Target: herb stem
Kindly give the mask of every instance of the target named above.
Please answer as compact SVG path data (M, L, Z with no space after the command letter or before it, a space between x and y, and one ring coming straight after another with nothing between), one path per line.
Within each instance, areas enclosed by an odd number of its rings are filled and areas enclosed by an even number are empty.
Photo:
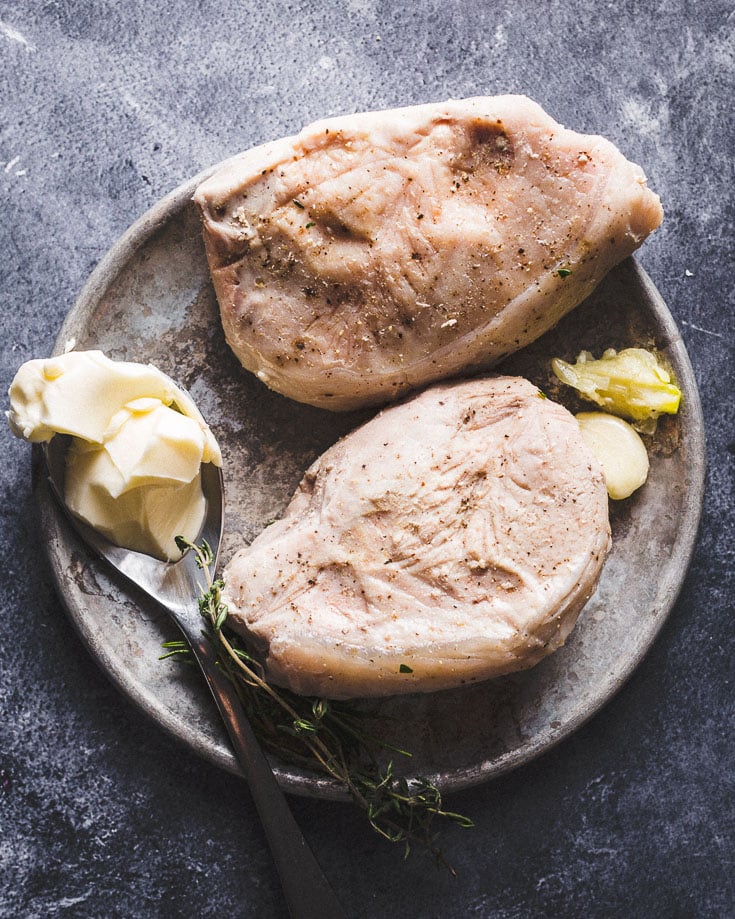
M474 825L469 818L443 808L440 790L426 779L419 777L409 779L394 775L392 760L382 770L376 751L390 751L408 757L410 753L383 741L363 729L360 719L368 717L345 704L323 699L302 697L273 686L267 681L262 665L239 643L240 639L234 632L226 631L228 610L222 599L223 582L212 577L213 553L205 541L200 547L177 537L177 543L182 551L193 551L206 583L200 589L199 607L211 638L220 647L220 662L233 682L259 739L269 751L283 759L323 773L341 785L366 816L373 829L386 840L403 843L406 857L414 843L421 845L442 865L456 874L436 844L433 820L440 817L464 828ZM187 660L187 646L179 641L164 643L167 653L160 659Z

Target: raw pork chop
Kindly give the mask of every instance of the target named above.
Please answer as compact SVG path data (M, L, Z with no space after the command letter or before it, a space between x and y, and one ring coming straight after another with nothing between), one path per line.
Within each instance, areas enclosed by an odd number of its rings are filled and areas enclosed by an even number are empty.
M609 543L607 494L601 470L584 443L577 422L564 408L544 398L532 384L520 378L500 377L437 385L409 401L387 409L326 451L308 470L285 515L231 561L224 574L231 625L253 638L262 651L270 678L300 693L339 698L437 690L529 667L562 644L597 582Z
M259 146L235 158L199 187L194 197L202 213L208 259L228 342L242 363L270 387L301 402L339 410L388 401L404 391L470 369L486 368L538 337L587 296L610 268L634 251L663 218L659 199L646 187L644 174L606 140L566 130L526 97L502 95L341 117L315 123L296 136Z

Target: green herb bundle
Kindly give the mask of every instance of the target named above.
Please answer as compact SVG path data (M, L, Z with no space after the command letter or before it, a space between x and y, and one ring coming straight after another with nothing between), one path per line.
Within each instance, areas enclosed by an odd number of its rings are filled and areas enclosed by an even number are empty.
M437 844L436 819L445 819L464 827L472 827L472 821L463 815L444 809L440 790L424 778L407 778L395 774L392 760L382 764L386 751L409 758L410 753L388 745L368 732L366 715L350 703L297 695L267 682L261 665L247 650L240 637L227 628L227 608L221 596L223 582L212 577L213 553L205 541L200 547L177 537L177 544L182 551L193 551L205 578L199 604L207 634L218 647L220 664L232 679L253 729L266 750L280 759L329 777L341 786L365 814L374 830L388 841L402 844L406 857L415 843L429 850L438 861L454 873ZM184 641L165 642L166 653L161 657L187 661L193 659L188 646Z

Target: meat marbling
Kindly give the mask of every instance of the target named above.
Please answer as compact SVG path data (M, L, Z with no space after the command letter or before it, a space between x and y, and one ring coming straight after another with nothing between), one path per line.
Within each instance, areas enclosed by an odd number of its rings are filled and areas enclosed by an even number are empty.
M610 268L634 251L663 218L658 197L646 187L644 174L605 139L568 131L525 96L497 96L338 117L314 123L297 135L259 146L230 161L195 191L203 219L205 245L227 340L240 361L270 387L298 401L337 410L389 401L407 390L465 371L487 368L541 335L588 295Z
M284 515L231 560L223 575L231 625L259 644L270 679L301 693L337 698L438 690L532 666L563 643L597 582L609 544L608 499L601 470L584 443L574 417L523 378L496 377L439 385L384 411L327 450L309 469Z

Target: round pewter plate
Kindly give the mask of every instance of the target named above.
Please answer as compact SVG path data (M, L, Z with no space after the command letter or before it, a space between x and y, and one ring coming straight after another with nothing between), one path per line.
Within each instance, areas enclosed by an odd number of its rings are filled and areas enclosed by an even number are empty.
M573 361L580 349L593 351L637 345L656 349L684 391L680 414L662 419L654 436L646 439L652 466L647 484L625 502L610 502L613 545L597 590L564 647L532 669L479 685L434 694L405 696L363 703L384 739L414 753L404 767L406 773L427 776L446 792L480 783L531 759L570 734L607 702L640 662L664 622L679 592L695 543L703 496L705 469L703 422L695 380L680 334L661 296L636 262L630 258L609 274L592 296L547 335L503 364L502 371L525 376L574 412L583 406L552 377L549 360L556 355ZM189 390L222 445L227 495L226 530L222 553L223 563L283 512L305 469L322 451L372 413L335 414L295 403L266 389L255 377L243 370L225 343L191 194L210 169L164 198L126 232L95 270L65 322L54 350L98 348L114 358L153 363ZM159 725L212 762L238 773L207 689L195 670L159 660L162 642L178 637L173 626L82 548L56 507L39 475L35 479L44 536L58 590L83 641L113 681ZM346 796L341 789L319 775L276 761L272 764L282 786L290 792L338 799Z

